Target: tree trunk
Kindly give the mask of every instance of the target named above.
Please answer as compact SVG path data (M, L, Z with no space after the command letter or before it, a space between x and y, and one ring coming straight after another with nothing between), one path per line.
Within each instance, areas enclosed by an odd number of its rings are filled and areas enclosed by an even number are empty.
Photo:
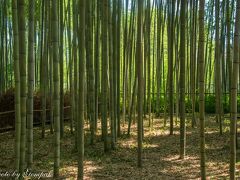
M236 166L236 132L237 112L237 89L239 70L239 40L240 20L240 0L237 0L237 4L235 20L235 30L234 35L233 64L232 78L231 85L231 113L230 132L230 179L233 180L235 179L236 169L235 164Z
M13 46L13 53L14 65L14 69L15 89L15 167L17 172L19 172L20 164L20 156L21 130L21 108L20 89L20 78L19 59L19 43L18 24L18 15L17 4L17 0L12 0L12 4L13 32L14 39Z
M104 150L106 153L109 149L108 144L108 138L107 123L108 103L108 47L106 44L108 41L108 4L107 0L104 0L104 2L102 2L102 72L101 91L101 95L102 101L101 99L102 113L102 128L104 144Z
M78 137L78 179L83 179L84 173L84 169L83 165L84 159L84 108L85 102L84 98L85 94L85 69L86 65L85 56L85 16L86 6L86 2L85 0L81 0L79 3L80 6L79 11L80 15L79 24L80 29L79 30L79 118L77 123Z
M19 38L19 54L20 74L20 86L21 106L21 133L20 158L20 171L21 175L24 171L25 165L26 143L26 103L27 91L26 87L27 87L26 81L27 77L26 64L26 45L25 36L26 31L25 18L25 6L26 8L25 0L19 0L18 3L18 18Z
M34 18L35 2L33 1L29 1L29 24L28 43L28 95L27 106L28 104L27 111L27 157L27 166L28 168L32 168L33 158L33 101L34 81L34 71L35 65L34 52L35 54L34 47Z
M186 2L185 0L181 0L180 22L180 158L183 159L184 159L185 154L186 138L186 134L185 115L185 14L186 14L185 10Z
M86 3L87 9L87 26L86 31L87 29L86 35L87 39L87 43L86 43L88 47L86 49L87 72L89 83L87 87L88 88L89 98L89 110L90 126L91 136L90 140L90 144L94 144L95 140L95 98L94 94L95 82L94 72L93 55L93 33L92 29L93 24L92 13L92 0L88 0Z
M221 133L222 135L222 119L221 114L222 116L221 99L221 83L220 60L220 56L219 49L220 51L219 40L219 0L215 0L215 15L216 27L215 41L216 45L215 46L215 84L216 102L216 115L217 121L219 124L220 135Z
M205 160L205 94L204 89L205 81L204 76L205 72L204 55L204 43L205 39L204 34L204 12L205 0L201 0L203 1L200 1L199 10L199 45L198 52L199 72L199 110L200 130L200 160L201 160L200 164L201 174L201 178L204 180L206 179Z
M138 122L137 130L138 138L138 167L142 167L142 151L143 131L143 97L143 57L142 53L143 48L142 41L142 34L143 27L142 29L143 13L143 0L138 0L138 6L137 25L137 30L136 55L136 68L138 80L138 88L137 99L138 105L137 103Z
M59 24L58 17L58 0L52 0L52 15L51 19L52 23L52 32L53 60L53 76L54 94L53 92L54 100L54 129L55 133L54 140L54 144L55 148L54 153L54 176L56 179L59 175L60 157L60 109L59 102L60 104L60 93L59 74L59 43L58 38L59 40L58 33L58 22Z
M63 46L64 28L64 18L63 20L64 5L63 7L64 0L59 0L60 6L59 5L60 10L59 17L60 15L59 23L60 27L59 31L60 33L59 37L60 37L59 46L59 50L60 68L60 134L61 138L63 137L64 133L64 56L63 58L64 51Z

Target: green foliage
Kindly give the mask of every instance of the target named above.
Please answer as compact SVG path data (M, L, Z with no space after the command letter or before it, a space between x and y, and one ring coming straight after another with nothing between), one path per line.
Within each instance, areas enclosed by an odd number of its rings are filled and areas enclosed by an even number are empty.
M205 98L205 112L208 113L215 113L216 107L216 100L215 95L209 94L210 95L206 95Z
M158 98L157 97L153 98L152 97L151 104L151 108L152 112L154 112L163 113L164 111L164 96L160 96L160 102L156 102L158 101ZM168 113L168 108L167 111Z
M216 110L216 98L214 94L209 94L205 95L205 112L208 114L214 114ZM159 100L156 97L152 98L151 103L152 112L159 113L164 113L164 96L161 96L160 98L160 102L156 102ZM230 113L230 105L229 94L227 94L222 96L222 105L224 113ZM191 113L192 111L192 102L191 98L186 97L185 101L186 109L186 113ZM198 95L196 95L195 108L195 112L199 112L199 100ZM238 111L240 114L240 94L238 97ZM166 102L166 112L170 112L168 110L168 102ZM176 99L174 99L174 102L176 102ZM176 107L176 104L175 105Z
M185 107L186 113L188 113L192 112L192 103L191 99L187 98L185 100Z
M225 95L222 97L222 101L224 113L230 113L230 106L229 95Z

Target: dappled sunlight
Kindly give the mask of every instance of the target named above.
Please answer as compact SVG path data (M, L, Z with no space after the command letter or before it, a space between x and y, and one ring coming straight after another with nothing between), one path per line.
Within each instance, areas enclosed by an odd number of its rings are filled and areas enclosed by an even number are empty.
M156 148L160 146L156 144L143 143L143 148Z
M103 153L103 145L99 132L97 137L98 141L94 146L89 146L89 133L86 133L84 172L85 174L84 179L134 179L133 177L145 179L170 179L196 179L200 178L199 136L199 132L197 128L187 128L186 154L185 159L179 159L179 128L175 127L174 135L169 135L169 124L163 128L163 119L154 119L153 123L153 128L145 127L143 146L143 169L137 169L137 125L132 125L130 136L124 135L117 140L117 149L108 153ZM208 128L206 135L206 167L208 178L224 178L228 177L229 171L229 157L228 159L229 149L228 144L229 142L228 133L225 133L220 137L214 119L208 118L206 125ZM53 168L53 145L52 140L54 136L49 132L49 125L46 126L46 135L45 139L41 139L41 127L34 128L34 161L33 168L37 171L42 170L47 171ZM66 124L65 129L67 129L61 143L61 165L60 174L67 179L77 179L77 153L74 149L74 135L72 135L69 128L69 124ZM13 168L12 164L14 151L13 146L14 140L14 136L13 132L1 133L0 138L3 146L0 147L1 152L6 155L0 157L0 165L1 169ZM123 133L127 131L127 126L122 129ZM237 167L237 173L239 173L240 167L240 163Z
M196 160L199 160L199 158L194 156L185 156L185 158L184 159L180 159L179 156L180 155L170 155L166 157L164 157L161 159L167 161L178 162L189 161L190 159L190 163L191 163Z
M134 148L138 148L137 147L136 141L130 141L132 142L127 142L121 145L123 147L130 148L130 149Z
M60 176L66 178L70 179L71 178L77 178L77 173L78 171L77 166L66 166L68 167L61 168L60 171Z
M100 170L103 168L99 166L94 162L92 161L85 161L84 164L85 165L84 169L86 172L87 173L91 173L95 171Z
M96 171L101 171L102 168L96 164L96 163L92 161L86 160L84 163L84 168L85 178L83 179L91 179L92 173ZM60 169L60 174L61 172L62 177L69 178L77 178L78 168L76 163L73 167L72 165L64 166L64 167Z

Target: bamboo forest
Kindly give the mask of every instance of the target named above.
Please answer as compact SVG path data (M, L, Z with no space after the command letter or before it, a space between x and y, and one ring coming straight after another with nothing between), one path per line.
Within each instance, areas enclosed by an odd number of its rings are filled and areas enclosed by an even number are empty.
M181 180L196 179L228 179L232 180L240 179L240 7L240 0L0 0L0 176L0 180L9 179L93 179L106 180L123 179L130 180L135 179L160 180L177 179Z

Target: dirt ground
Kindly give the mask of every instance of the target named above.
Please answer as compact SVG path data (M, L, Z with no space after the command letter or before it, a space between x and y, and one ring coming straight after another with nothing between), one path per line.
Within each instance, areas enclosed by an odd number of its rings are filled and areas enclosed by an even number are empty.
M137 168L137 146L136 125L133 125L130 138L126 134L127 126L122 127L123 133L117 144L117 149L106 154L103 151L103 144L100 140L100 136L98 136L98 142L93 146L89 145L88 130L85 131L85 141L86 139L84 170L85 175L84 179L98 179L102 180L123 179L158 179L162 180L175 179L200 179L199 138L199 132L198 128L192 128L187 125L186 148L186 156L184 160L179 160L179 127L175 125L174 135L169 135L168 126L163 128L163 118L153 120L154 124L152 130L148 126L148 120L145 120L145 128L143 150L143 168ZM219 135L218 127L213 116L208 116L206 119L206 168L208 179L229 179L229 122L225 120L223 135ZM47 130L45 139L41 139L41 130L39 126L34 129L34 162L32 171L39 172L48 172L52 173L54 152L53 139L53 135ZM76 179L77 175L77 154L74 148L74 136L71 134L67 124L65 124L66 133L61 142L61 169L60 171L62 179ZM0 172L9 171L13 171L14 167L14 132L0 133L0 139L1 143L0 150ZM237 175L240 180L240 162L237 163Z

